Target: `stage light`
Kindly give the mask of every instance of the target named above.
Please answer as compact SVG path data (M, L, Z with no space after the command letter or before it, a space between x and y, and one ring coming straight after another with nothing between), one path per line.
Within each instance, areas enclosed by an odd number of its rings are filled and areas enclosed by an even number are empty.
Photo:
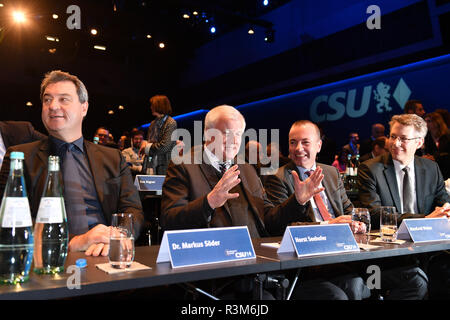
M263 4L264 6L268 6L269 2L269 0L263 0Z
M191 17L189 15L185 13L184 15L183 13L183 17L184 19L188 19Z
M48 41L59 42L59 38L51 36L46 36L46 38Z
M104 46L96 45L95 44L94 49L105 51L106 49L106 47Z
M26 104L26 106L30 107L33 106L32 102L28 101Z
M194 16L198 15L198 12L197 11L193 11L193 15L196 15Z
M275 41L275 30L273 29L266 29L265 34L264 41L268 43L271 43Z
M149 34L147 34L146 37L147 39L151 39L153 37Z
M248 29L248 34L253 35L255 33L253 29L251 28Z
M1 3L0 4L0 8L3 7L5 6Z
M50 54L52 54L56 53L56 48L53 48L48 50Z
M53 19L57 19L60 17L56 14L53 14L52 17Z
M14 11L12 15L13 15L13 18L15 22L20 23L24 23L26 20L25 14L23 12L19 11Z
M210 32L214 34L216 31L216 29L213 25L210 29Z
M113 115L114 113L114 111L113 110L109 110L108 113L108 114Z
M99 32L95 29L91 29L91 31L90 31L92 35L97 35L98 33Z
M124 110L124 106L123 105L119 105L118 108L120 110Z
M165 48L165 44L162 42L161 43L160 42L158 46L160 46L158 47L162 49Z

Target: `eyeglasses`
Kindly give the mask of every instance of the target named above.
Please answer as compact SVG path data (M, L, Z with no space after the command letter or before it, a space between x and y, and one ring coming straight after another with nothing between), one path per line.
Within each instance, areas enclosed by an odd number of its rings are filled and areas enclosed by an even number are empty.
M419 139L421 138L419 137L410 138L402 137L397 137L396 135L392 135L392 133L389 137L390 140L395 141L398 139L401 143L406 143L412 140Z

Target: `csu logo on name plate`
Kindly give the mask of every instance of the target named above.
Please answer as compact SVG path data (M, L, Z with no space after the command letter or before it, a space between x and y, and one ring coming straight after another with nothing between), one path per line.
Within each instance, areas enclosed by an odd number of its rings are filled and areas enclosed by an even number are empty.
M377 113L391 112L395 103L403 110L405 104L411 95L411 90L401 77L394 88L389 84L382 81L363 87L360 103L358 108L356 98L358 89L354 88L347 91L338 91L328 95L323 94L315 97L310 106L310 119L315 122L330 121L335 121L340 119L346 114L351 118L358 118L364 116L368 111L371 106L375 108Z

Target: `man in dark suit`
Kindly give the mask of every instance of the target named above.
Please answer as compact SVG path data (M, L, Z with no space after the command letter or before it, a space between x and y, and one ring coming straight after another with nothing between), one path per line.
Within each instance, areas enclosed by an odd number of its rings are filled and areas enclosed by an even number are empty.
M450 216L450 210L443 207L450 199L446 191L442 175L436 163L427 159L415 156L415 151L422 146L427 130L426 122L419 116L412 114L395 115L390 122L390 134L388 144L389 152L361 164L358 170L358 181L359 197L363 206L370 208L373 213L372 219L376 229L379 225L379 216L376 208L380 206L395 206L398 213L401 213L398 223L405 218L437 217ZM408 180L410 195L403 195L405 174L403 169L409 167ZM407 197L408 201L404 201L404 196Z
M332 166L316 163L316 155L320 152L322 143L319 128L312 122L305 120L294 122L289 133L289 156L292 161L279 169L275 175L267 177L264 185L269 199L275 205L283 202L292 195L294 188L293 176L298 175L301 180L306 180L310 171L321 167L324 177L321 183L325 190L309 200L306 206L306 210L290 212L289 218L273 224L276 233L280 235L289 224L324 224L345 223L352 224L351 217L353 205L347 196L338 171ZM325 284L349 299L361 299L370 297L370 291L364 284L362 278L349 268L336 265L329 268L311 268L304 270L302 276L310 281L321 279L323 285ZM309 288L309 282L297 288L296 296L301 298L312 299L321 292L314 288ZM360 229L365 227L361 223L353 222L353 228Z
M162 193L162 210L160 221L163 229L178 229L241 226L247 226L251 237L260 237L269 236L272 230L266 225L272 225L272 221L282 221L295 212L302 210L303 206L311 196L321 191L318 187L322 178L320 167L304 182L299 180L298 176L294 177L294 193L283 203L275 206L267 199L264 189L255 169L252 165L245 163L245 157L243 153L236 157L240 148L245 127L245 120L241 113L233 107L224 105L213 108L206 116L204 134L206 142L204 146L197 146L193 148L191 153L184 155L182 161L172 160L167 171ZM234 289L242 292L237 288L251 288L251 283L245 283L245 279L239 279L239 285ZM324 299L326 293L324 288Z
M299 211L312 195L321 191L316 188L322 178L320 167L305 182L299 181L298 176L293 178L295 182L294 193L282 204L275 206L268 200L261 183L253 166L245 163L243 154L241 161L235 164L240 158L236 159L245 127L245 121L242 115L234 108L230 106L220 106L211 110L207 115L205 121L205 145L194 147L191 153L184 157L182 162L178 164L170 163L162 192L162 211L160 221L163 229L174 229L235 226L247 225L251 236L256 237L268 236L273 231L265 226L268 222L271 226L273 221L282 221L288 217L292 211Z
M45 138L47 136L37 131L36 131L30 122L22 121L0 121L0 167L6 151L9 147L14 146L20 144L31 142Z
M9 154L13 151L22 151L25 155L25 177L33 217L36 216L46 179L47 173L47 160L49 155L59 155L61 160L64 184L64 195L68 220L69 232L69 251L86 251L86 255L107 255L109 251L110 222L112 213L126 212L134 215L136 239L143 219L142 208L137 191L133 184L128 166L118 150L96 145L84 139L82 133L82 122L87 113L88 107L88 98L87 91L84 85L77 77L61 71L52 71L46 75L41 85L42 119L50 138L9 148L5 157L1 172L0 189L4 190L9 170Z
M394 206L399 214L398 225L404 218L441 217L450 217L449 197L446 191L441 172L435 162L415 156L415 151L422 146L427 132L426 122L420 117L414 114L393 115L390 125L390 132L388 144L389 152L360 164L358 172L358 180L359 198L363 206L369 208L371 212L371 218L374 229L378 229L380 220L378 206ZM392 277L382 269L382 287L383 285L383 277L387 281L386 285L399 284L406 278L419 275L426 281L426 277L421 269L413 266L418 264L415 258L411 257L402 261L384 261L385 265L401 267L396 276ZM413 294L412 298L421 298ZM427 294L425 289L421 295Z

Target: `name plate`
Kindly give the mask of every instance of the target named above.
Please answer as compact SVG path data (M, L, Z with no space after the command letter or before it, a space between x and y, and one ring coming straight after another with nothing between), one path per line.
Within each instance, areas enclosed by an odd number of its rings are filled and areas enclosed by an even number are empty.
M239 260L254 259L256 257L249 233L248 228L245 226L241 227L195 229L172 231L167 231L164 233L159 253L158 252L157 263L166 262L170 261L172 268L201 265Z
M348 224L332 224L328 225L291 226L286 228L280 247L277 252L280 253L293 252L295 251L298 257L318 255L345 252L359 252L360 250Z
M134 185L135 183L135 185L139 191L156 191L158 195L159 194L162 194L162 186L164 182L165 178L165 175L136 175Z
M415 243L434 241L450 240L450 220L446 218L420 218L416 219L404 219L402 222L398 231L398 239L407 240L411 240Z

